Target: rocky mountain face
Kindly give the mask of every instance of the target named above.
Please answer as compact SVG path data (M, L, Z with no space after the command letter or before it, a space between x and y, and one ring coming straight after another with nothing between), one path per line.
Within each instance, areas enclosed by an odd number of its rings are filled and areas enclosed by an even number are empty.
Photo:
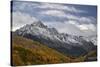
M15 32L17 35L25 37L31 39L35 41L37 41L44 44L49 47L54 49L66 55L78 56L83 55L87 53L92 50L95 50L96 48L96 37L91 37L91 38L89 37L77 36L65 33L60 33L54 28L50 28L45 25L40 21L36 22L31 23L33 24L28 24L17 30Z

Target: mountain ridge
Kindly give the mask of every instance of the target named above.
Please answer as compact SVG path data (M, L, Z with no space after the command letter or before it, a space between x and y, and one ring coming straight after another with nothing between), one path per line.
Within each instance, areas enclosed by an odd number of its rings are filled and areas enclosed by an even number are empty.
M21 36L34 40L38 41L44 44L47 44L45 45L51 48L55 49L63 53L68 53L76 56L80 56L79 55L87 53L89 51L94 50L94 46L95 47L93 43L94 42L89 41L91 40L87 41L84 37L83 39L83 36L77 36L61 33L60 33L54 28L49 28L40 21L36 22L34 22L31 24L26 25L21 28L16 30L15 33L20 36ZM65 51L62 51L63 50Z

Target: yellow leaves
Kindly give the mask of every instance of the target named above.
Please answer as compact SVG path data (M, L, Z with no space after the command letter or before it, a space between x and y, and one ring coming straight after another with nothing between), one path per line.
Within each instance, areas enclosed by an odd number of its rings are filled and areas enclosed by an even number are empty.
M24 65L23 61L21 59L18 55L14 54L12 54L12 60L13 58L12 63L12 65L16 65L14 66L20 65Z
M36 41L31 41L33 40L28 39L18 36L13 36L12 45L12 62L13 60L12 64L15 65L31 65L35 64L33 65L40 64L51 64L60 63L75 62L80 62L84 61L85 57L86 56L81 56L77 58L72 56L66 56L57 51L46 46L43 45L45 44L42 44ZM89 56L93 55L93 57L95 52L92 52L87 55Z

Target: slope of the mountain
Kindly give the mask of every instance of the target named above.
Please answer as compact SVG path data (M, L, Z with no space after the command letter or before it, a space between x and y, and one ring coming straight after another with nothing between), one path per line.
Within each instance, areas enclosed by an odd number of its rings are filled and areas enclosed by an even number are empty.
M42 43L51 48L55 49L60 52L62 52L62 53L67 55L68 54L75 56L78 56L83 55L87 53L92 50L94 50L95 45L89 40L90 41L84 40L86 39L80 36L76 36L62 33L60 33L54 28L49 28L40 21L36 22L31 23L33 24L28 24L21 28L15 31L16 34L30 39L41 42Z
M85 54L85 58L84 61L97 61L97 51L95 49L94 51L90 51L86 56Z
M58 52L53 49L47 47L40 43L39 42L24 38L20 36L14 35L12 37L12 64L13 66L30 65L31 64L32 65L36 64L34 65L39 64L49 64L53 63L51 64L58 63L62 63L71 62L71 59L69 57L65 56L62 54Z
M87 40L85 41L90 41L95 45L97 45L97 35L93 35L94 36L83 37L83 39Z

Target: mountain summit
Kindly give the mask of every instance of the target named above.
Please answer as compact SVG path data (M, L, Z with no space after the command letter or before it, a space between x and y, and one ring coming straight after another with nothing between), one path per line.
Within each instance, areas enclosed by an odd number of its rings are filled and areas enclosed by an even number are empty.
M17 30L15 32L17 35L25 37L33 40L38 41L41 43L45 44L45 45L58 51L62 53L67 55L68 54L73 55L71 56L76 56L83 55L89 52L90 51L95 49L95 46L92 41L88 39L88 40L82 36L76 36L63 33L59 33L55 28L50 28L45 25L40 21L36 21L38 22L33 22L32 24L28 24Z

